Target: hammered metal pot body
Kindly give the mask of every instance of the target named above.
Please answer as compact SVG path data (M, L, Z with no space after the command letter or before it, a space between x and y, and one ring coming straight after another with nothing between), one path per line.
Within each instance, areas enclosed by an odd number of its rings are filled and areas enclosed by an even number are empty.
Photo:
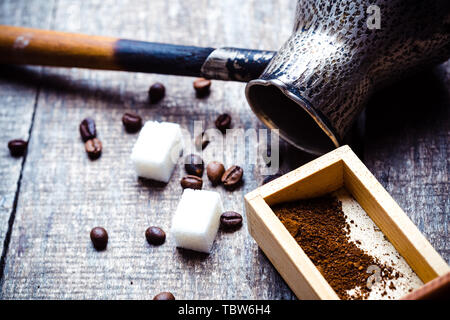
M413 0L387 0L369 1L323 1L299 0L297 5L294 29L293 34L278 52L258 79L248 83L246 90L247 99L255 112L265 124L272 128L278 128L283 138L300 148L313 153L320 154L339 146L344 136L362 109L369 95L380 86L398 78L408 72L444 61L450 56L450 1L446 0L421 1ZM369 5L375 5L379 8L380 28L369 28L369 19L375 19L368 11Z

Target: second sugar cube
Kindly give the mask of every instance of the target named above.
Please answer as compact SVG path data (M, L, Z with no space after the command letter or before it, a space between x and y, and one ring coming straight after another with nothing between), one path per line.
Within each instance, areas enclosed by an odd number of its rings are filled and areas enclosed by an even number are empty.
M174 236L177 247L203 252L209 253L217 233L220 221L220 216L223 211L223 207L220 194L213 191L185 189L183 193L172 221L172 233Z

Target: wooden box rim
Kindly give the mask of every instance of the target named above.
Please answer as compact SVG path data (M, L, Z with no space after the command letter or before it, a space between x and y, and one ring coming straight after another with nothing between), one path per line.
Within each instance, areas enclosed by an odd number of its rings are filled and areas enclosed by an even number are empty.
M341 187L345 187L359 203L371 218L419 277L425 283L448 273L450 269L446 262L440 256L389 194L348 146L342 146L268 183L245 195L245 203L249 232L272 263L299 299L340 299L335 292L302 249L270 208L270 204L293 200L300 194L302 198L318 196L334 191Z

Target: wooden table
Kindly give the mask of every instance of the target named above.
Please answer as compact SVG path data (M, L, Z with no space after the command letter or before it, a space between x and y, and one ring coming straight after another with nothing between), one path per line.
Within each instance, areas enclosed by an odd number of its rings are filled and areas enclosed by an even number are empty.
M207 127L213 126L213 120L220 112L230 112L236 128L263 128L249 108L243 93L245 84L214 81L209 98L197 99L192 88L192 78L117 72L33 67L19 68L2 66L0 73L0 241L3 245L0 274L0 299L31 298L148 299L160 291L172 291L178 299L293 299L293 294L244 228L234 233L219 233L211 255L195 254L177 249L169 232L165 245L151 248L145 241L144 232L149 225L158 225L167 231L181 191L179 180L184 170L177 168L169 184L165 186L138 180L130 167L129 154L137 135L124 133L120 118L125 111L136 111L146 120L152 119L178 122L186 129L192 130L194 120L204 120ZM449 221L449 150L450 63L441 66L388 88L372 99L364 116L358 121L356 149L365 163L444 258L450 260ZM204 46L232 46L276 50L291 33L295 2L291 0L277 1L185 1L133 1L7 0L0 3L0 24L6 24L153 41ZM104 149L102 157L96 161L88 160L78 133L79 122L87 116L95 117ZM245 185L232 193L218 188L227 209L244 213L243 195L257 187L263 179L256 167L245 165ZM96 252L90 243L89 230L99 224L109 231L110 241L106 252ZM313 158L284 144L283 173ZM154 81L165 83L167 90L167 97L155 106L147 103L147 90ZM28 154L23 158L10 157L6 144L13 138L29 139Z

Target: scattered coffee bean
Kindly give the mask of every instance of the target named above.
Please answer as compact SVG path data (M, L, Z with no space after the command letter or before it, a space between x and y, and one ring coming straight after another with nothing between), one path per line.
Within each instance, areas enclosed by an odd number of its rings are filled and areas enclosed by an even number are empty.
M229 189L233 189L240 185L243 175L243 169L240 167L235 165L226 170L221 179L221 181L226 188Z
M208 136L204 131L202 134L198 135L196 139L195 140L195 146L198 151L203 150L209 143L210 142Z
M162 292L154 296L153 300L175 300L175 298L173 294L169 292Z
M185 169L187 173L191 175L195 175L201 177L203 174L204 167L204 163L201 157L192 153L185 158Z
M102 152L102 145L101 141L97 138L93 138L85 142L85 149L87 153L89 158L92 160L98 159L100 156Z
M138 115L134 113L130 113L128 112L123 115L122 120L124 126L126 131L130 133L134 133L140 130L142 126L142 118Z
M149 244L156 245L161 245L165 242L166 236L165 232L160 228L155 226L151 226L146 230L145 235L146 238Z
M96 137L96 128L95 121L91 118L85 118L80 124L79 129L82 140L85 142Z
M106 248L108 241L108 235L106 230L102 227L96 227L91 230L90 235L91 240L94 246L97 250L103 250Z
M27 142L23 140L19 139L15 139L8 142L8 146L10 153L13 157L18 157L23 156L27 148Z
M226 131L227 128L228 130L231 126L231 116L225 113L218 116L215 122L215 126L223 133L227 132Z
M184 176L181 180L180 183L183 189L189 188L190 189L202 189L203 180L199 177L194 175L186 175L188 176Z
M165 87L162 83L156 82L150 87L149 92L149 98L151 103L156 103L160 101L165 95Z
M220 218L221 228L227 230L235 230L241 227L242 225L242 217L239 213L231 211L227 211L222 214Z
M206 169L208 178L213 183L211 184L216 185L220 183L223 175L225 171L224 165L222 163L215 161L213 161L208 164Z
M263 185L277 178L282 176L282 174L278 173L277 173L273 175L269 175L264 178L262 183Z
M194 81L193 86L196 92L196 96L199 97L203 97L209 94L210 90L211 82L212 81L204 78L199 78Z

